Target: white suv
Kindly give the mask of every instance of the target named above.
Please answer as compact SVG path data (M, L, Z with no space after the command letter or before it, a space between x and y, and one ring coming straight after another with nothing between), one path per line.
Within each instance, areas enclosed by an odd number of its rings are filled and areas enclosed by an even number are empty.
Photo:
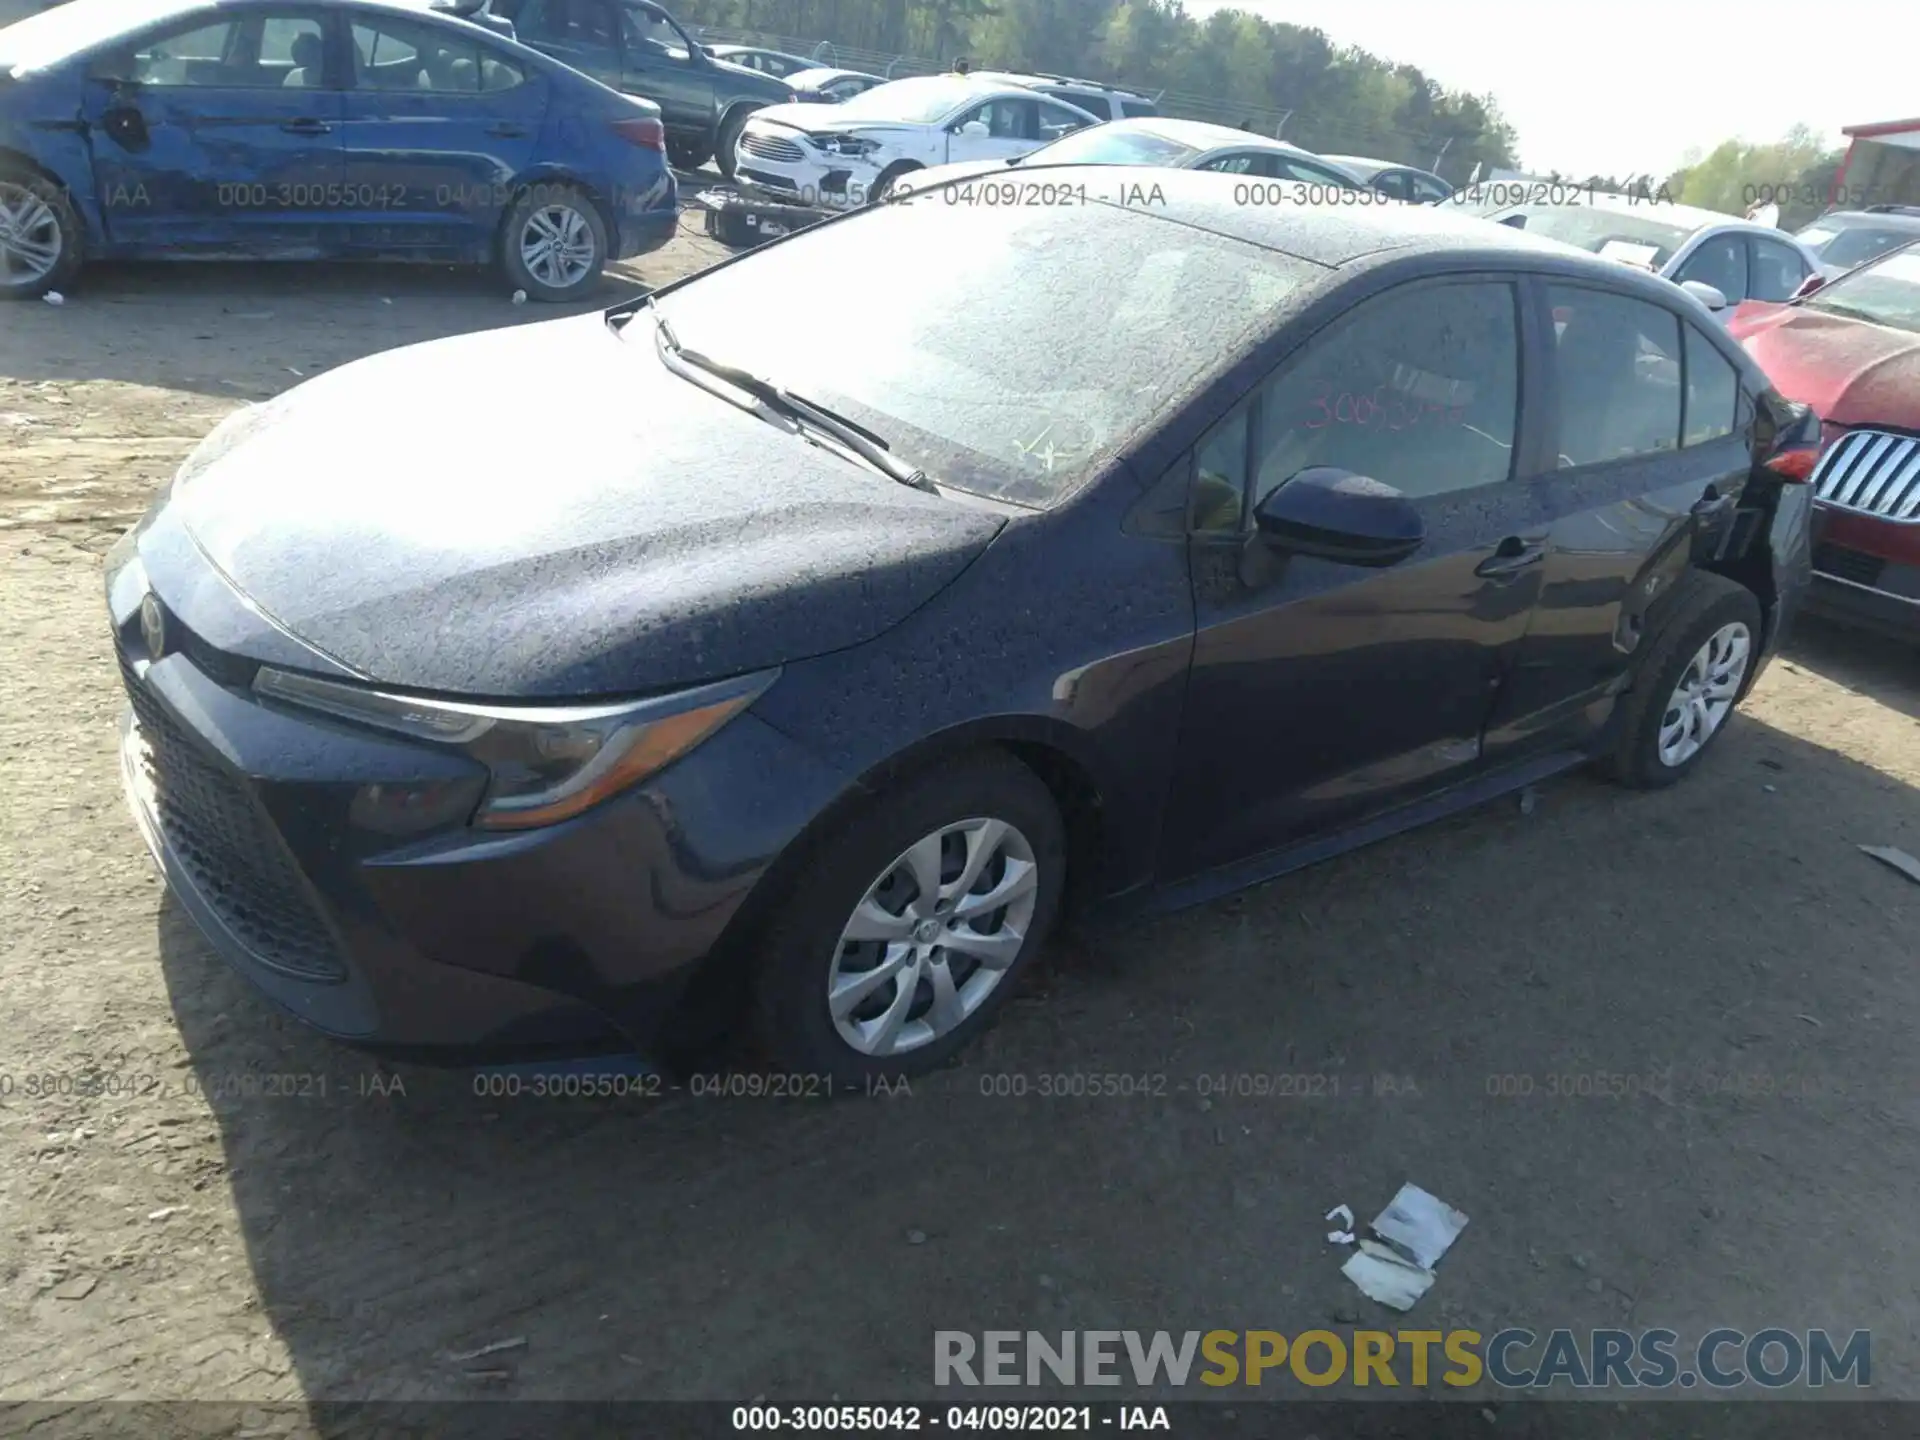
M1158 112L1155 101L1143 95L1107 86L1095 81L1056 75L977 72L972 77L995 83L1014 84L1040 92L1087 111L1104 120L1156 116Z

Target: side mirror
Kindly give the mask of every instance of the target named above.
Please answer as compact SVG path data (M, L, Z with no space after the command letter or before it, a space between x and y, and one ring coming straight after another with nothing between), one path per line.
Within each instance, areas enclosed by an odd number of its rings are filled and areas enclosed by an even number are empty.
M972 120L962 125L958 133L962 135L974 138L988 138L991 132L988 124L984 121Z
M1824 288L1828 282L1827 277L1816 272L1809 275L1796 290L1791 298L1797 300L1806 298Z
M1424 542L1424 525L1415 507L1401 492L1376 480L1333 467L1313 467L1300 471L1271 492L1254 511L1259 535L1274 548L1345 564L1372 567L1389 567L1413 555Z
M1718 312L1727 308L1728 300L1724 293L1712 285L1698 281L1682 282L1681 288L1698 300L1710 311Z

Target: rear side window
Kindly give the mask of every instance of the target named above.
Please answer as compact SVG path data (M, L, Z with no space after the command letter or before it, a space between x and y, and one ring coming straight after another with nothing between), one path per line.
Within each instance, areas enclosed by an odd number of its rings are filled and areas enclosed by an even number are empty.
M1683 324L1685 351L1686 389L1683 444L1691 446L1706 443L1733 433L1736 427L1740 388L1739 374L1696 326Z
M1680 318L1659 305L1606 291L1549 285L1557 336L1555 355L1559 393L1559 465L1569 467L1609 462L1676 450L1679 443L1681 413Z
M1157 115L1157 108L1153 102L1142 100L1122 100L1120 103L1123 116L1127 118L1147 117Z
M472 94L509 89L525 79L517 67L499 60L463 36L439 28L382 18L375 24L355 24L352 28L359 86L366 89L451 94Z
M1518 353L1514 291L1504 282L1405 286L1365 302L1315 341L1261 390L1257 404L1253 504L1304 468L1329 465L1375 479L1415 499L1499 484L1511 475L1518 402Z

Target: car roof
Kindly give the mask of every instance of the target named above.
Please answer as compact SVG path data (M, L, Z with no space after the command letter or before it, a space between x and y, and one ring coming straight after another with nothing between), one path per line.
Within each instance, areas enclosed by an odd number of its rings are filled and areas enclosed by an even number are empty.
M843 78L860 78L878 80L883 79L869 72L833 67L816 67L805 70L794 72L785 78L791 86L803 81L810 83L824 83Z
M1804 228L1811 228L1839 223L1844 227L1887 227L1902 230L1911 228L1920 234L1920 209L1904 209L1831 211L1818 216Z
M1025 87L1047 85L1062 88L1083 90L1104 95L1143 100L1147 98L1137 92L1097 81L1047 74L990 70L973 72L975 76L996 81L1005 81Z
M1245 177L1213 172L1140 166L1102 166L1102 191L1148 197L1128 204L1142 213L1191 226L1333 268L1391 253L1441 251L1480 258L1497 267L1533 260L1548 260L1550 268L1600 276L1634 276L1640 272L1573 247L1434 206L1402 203L1363 205L1297 203L1269 206L1245 204ZM1672 286L1649 275L1644 277L1662 293ZM1086 167L1062 165L1061 170L1080 170Z

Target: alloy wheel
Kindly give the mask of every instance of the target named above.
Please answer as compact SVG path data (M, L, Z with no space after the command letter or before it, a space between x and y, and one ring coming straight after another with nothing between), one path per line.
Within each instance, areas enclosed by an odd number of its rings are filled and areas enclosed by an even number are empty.
M59 262L63 241L58 213L32 188L15 182L0 181L0 285L23 286L35 284L45 279Z
M840 1038L861 1054L882 1058L918 1049L947 1035L974 1013L1000 983L1025 946L1040 891L1033 848L1021 830L999 819L972 818L941 827L906 849L872 882L842 929L827 979L828 1009Z
M1657 739L1658 758L1669 768L1677 768L1695 757L1721 726L1739 694L1748 666L1751 650L1751 634L1745 622L1735 621L1721 627L1700 647L1681 676L1663 712Z
M531 211L520 234L520 254L527 271L541 284L567 290L581 283L591 273L596 254L596 244L590 224L577 208L564 202L550 202Z

